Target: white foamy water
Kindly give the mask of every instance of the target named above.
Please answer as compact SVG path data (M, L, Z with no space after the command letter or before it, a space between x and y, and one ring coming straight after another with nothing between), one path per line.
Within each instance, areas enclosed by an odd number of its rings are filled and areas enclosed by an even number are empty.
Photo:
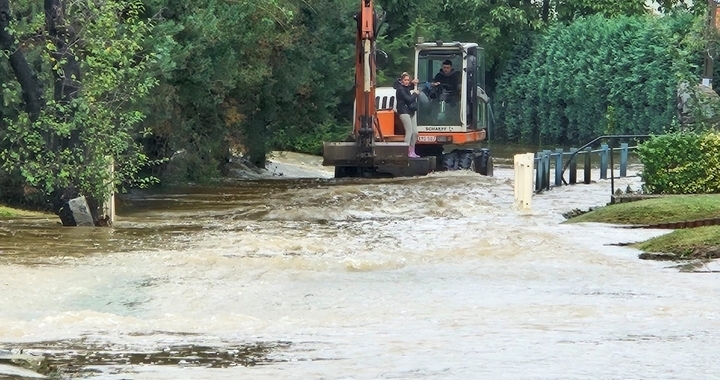
M214 368L193 364L191 355L182 362L158 366L149 359L129 365L92 365L97 379L715 379L720 369L715 353L720 347L720 309L714 303L720 287L715 275L679 273L665 264L638 260L636 250L608 245L643 240L667 231L621 229L600 225L563 225L561 212L606 204L610 195L609 182L558 188L535 197L530 213L513 209L512 170L499 168L494 179L470 173L438 173L422 178L374 180L264 180L128 200L114 231L63 229L43 220L3 225L0 276L0 349L25 348L30 352L61 356L84 351L114 355L173 351L176 346L194 345L218 352L256 344L265 347L256 357L257 365ZM618 180L618 186L637 185L637 178ZM301 177L313 168L312 162L303 162Z

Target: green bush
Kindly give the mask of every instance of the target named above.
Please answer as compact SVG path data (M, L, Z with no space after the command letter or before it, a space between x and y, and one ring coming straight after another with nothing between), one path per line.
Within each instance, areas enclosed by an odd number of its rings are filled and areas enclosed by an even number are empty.
M716 132L676 132L654 137L638 147L638 153L644 166L643 177L647 191L656 194L687 194L720 193L720 133Z
M274 134L272 144L273 148L279 150L284 150L316 155L322 155L324 141L343 141L352 130L352 126L336 124L329 122L318 125L313 125L304 127L300 126L291 126L278 131Z

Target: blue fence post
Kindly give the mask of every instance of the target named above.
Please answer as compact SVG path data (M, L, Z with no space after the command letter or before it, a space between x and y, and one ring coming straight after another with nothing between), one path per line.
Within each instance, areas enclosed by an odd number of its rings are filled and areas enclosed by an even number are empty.
M544 150L543 153L543 160L544 162L543 167L544 171L543 180L543 189L546 190L550 190L550 163L551 151L549 150Z
M540 152L536 152L535 157L536 166L535 191L538 193L542 191L542 180L543 166L542 153Z
M614 172L614 144L615 142L613 138L611 138L610 141L609 162L610 160L610 169L611 191L611 196L613 195L615 190L614 185L614 181L615 177Z
M586 150L583 154L585 155L584 160L584 184L590 184L591 182L591 164L592 148L588 147L584 150Z
M569 167L569 184L573 185L577 183L577 155L573 155L570 162ZM574 153L577 149L573 147L570 148L570 154Z
M555 167L555 186L562 186L562 178L563 158L563 154L564 152L562 148L556 148Z
M628 143L621 143L620 162L620 177L626 177L627 175L627 170L628 158L629 148Z
M608 145L604 143L605 144L601 144L600 161L600 179L607 179L608 161Z

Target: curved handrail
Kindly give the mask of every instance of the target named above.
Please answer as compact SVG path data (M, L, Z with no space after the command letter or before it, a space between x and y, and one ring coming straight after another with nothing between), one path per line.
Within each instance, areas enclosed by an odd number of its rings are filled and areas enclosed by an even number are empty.
M563 166L561 174L562 181L564 185L568 185L568 184L564 177L564 172L569 166L576 154L577 154L589 146L591 146L600 140L604 139L608 139L631 138L648 138L653 136L651 135L605 135L596 138L579 148L574 152L570 155L570 159Z

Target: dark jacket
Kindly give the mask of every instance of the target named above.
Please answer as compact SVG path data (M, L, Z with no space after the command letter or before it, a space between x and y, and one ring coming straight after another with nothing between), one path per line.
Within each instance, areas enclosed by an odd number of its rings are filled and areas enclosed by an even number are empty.
M412 83L405 87L398 79L393 86L396 90L396 109L399 114L407 114L412 117L414 115L417 108L417 102L418 94L411 93L413 87Z
M459 71L452 70L447 76L441 69L433 78L433 82L439 82L442 84L447 85L451 87L453 91L456 91L460 85L461 76Z
M441 86L445 85L444 89L450 90L450 96L447 100L453 103L460 101L460 81L462 78L459 71L452 70L449 75L445 75L444 71L440 70L440 72L435 75L435 78L433 78L433 82L440 82Z

